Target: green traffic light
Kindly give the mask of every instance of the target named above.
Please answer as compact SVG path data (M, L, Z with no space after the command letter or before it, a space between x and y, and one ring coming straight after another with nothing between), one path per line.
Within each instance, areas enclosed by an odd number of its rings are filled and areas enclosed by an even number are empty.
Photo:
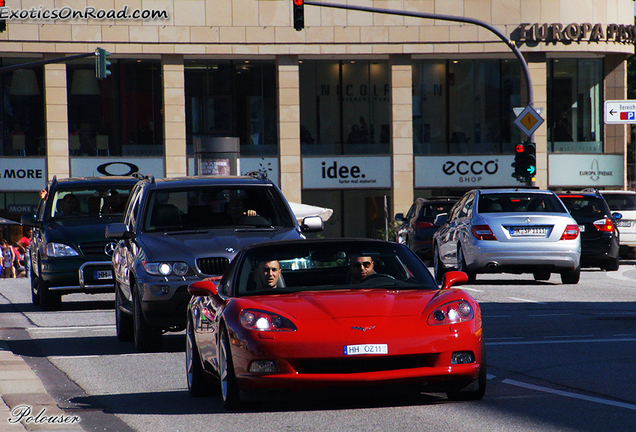
M111 71L107 69L111 64L111 62L107 60L107 57L110 56L110 52L106 51L107 50L101 48L97 48L95 52L96 58L96 77L99 79L104 79L110 75L111 75Z

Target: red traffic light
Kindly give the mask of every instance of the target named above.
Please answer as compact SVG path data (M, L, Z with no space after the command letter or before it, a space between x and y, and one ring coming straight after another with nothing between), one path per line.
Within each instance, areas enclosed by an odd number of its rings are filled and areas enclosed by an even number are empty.
M515 148L516 153L524 153L524 145L522 144L517 144Z
M303 6L304 0L293 0L294 4L298 6Z

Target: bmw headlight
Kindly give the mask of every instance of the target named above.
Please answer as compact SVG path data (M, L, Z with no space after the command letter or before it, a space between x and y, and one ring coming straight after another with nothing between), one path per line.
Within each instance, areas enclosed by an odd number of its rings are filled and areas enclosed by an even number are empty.
M145 271L149 274L160 276L167 276L173 274L177 276L183 276L187 274L189 269L187 263L183 262L167 262L151 263L145 262L143 263Z
M47 257L70 257L79 255L77 251L71 247L61 243L57 243L51 242L46 244L44 250Z

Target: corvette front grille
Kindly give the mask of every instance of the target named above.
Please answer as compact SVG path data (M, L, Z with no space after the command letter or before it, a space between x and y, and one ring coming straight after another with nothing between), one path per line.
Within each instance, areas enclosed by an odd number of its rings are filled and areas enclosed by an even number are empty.
M229 259L225 257L208 257L197 259L196 263L198 268L201 273L208 275L222 275L225 271L229 264Z
M413 356L371 357L350 358L338 359L315 359L294 361L292 366L298 373L307 374L347 374L408 369L427 367L432 367L435 363L435 359L436 355L411 355Z

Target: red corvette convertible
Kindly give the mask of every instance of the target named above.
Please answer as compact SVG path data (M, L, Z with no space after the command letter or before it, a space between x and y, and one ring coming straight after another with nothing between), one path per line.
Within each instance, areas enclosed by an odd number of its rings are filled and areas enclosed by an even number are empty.
M483 397L486 384L486 366L480 307L471 296L452 286L468 281L464 272L448 272L440 288L421 260L405 246L384 241L343 239L322 239L263 243L247 247L238 253L220 280L194 282L188 289L193 296L188 308L186 361L189 392L195 396L205 395L218 384L227 410L239 407L246 392L261 392L265 390L294 390L378 384L421 384L424 392L445 392L452 400L477 400Z

